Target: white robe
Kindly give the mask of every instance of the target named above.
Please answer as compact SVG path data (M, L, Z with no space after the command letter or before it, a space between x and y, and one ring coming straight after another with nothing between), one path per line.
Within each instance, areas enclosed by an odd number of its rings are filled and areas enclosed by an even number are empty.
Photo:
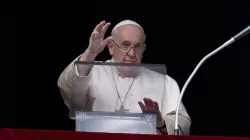
M119 76L118 73L112 65L113 71L113 76L110 66L97 65L92 68L89 75L85 76L79 75L77 68L73 63L79 58L77 58L63 71L58 80L58 86L60 89L63 98L66 105L70 108L71 102L71 97L77 95L78 104L82 104L85 108L94 111L103 111L114 112L115 110L119 110L121 103L117 95L116 86L121 98L124 103L125 109L129 109L129 112L138 113L142 112L138 103L138 101L143 101L143 97L150 98L158 102L161 112L166 123L167 127L168 134L173 134L174 126L175 115L173 112L175 111L178 99L180 92L177 82L169 76L158 73L145 68L143 68L138 76L135 80L131 88L128 93L126 100L125 96L134 78L123 77ZM179 124L184 135L188 135L191 122L190 118L183 104L181 103L179 114ZM105 62L111 62L110 60Z

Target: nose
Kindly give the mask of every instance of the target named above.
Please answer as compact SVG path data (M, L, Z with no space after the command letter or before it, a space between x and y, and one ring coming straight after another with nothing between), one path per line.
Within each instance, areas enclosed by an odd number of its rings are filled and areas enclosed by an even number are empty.
M132 47L131 47L128 53L129 56L134 57L135 57L135 49Z

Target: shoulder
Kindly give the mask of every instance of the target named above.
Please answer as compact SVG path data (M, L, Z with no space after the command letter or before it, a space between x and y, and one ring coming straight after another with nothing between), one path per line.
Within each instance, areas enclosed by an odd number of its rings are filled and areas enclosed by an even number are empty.
M166 74L163 72L159 72L155 71L145 68L143 68L143 73L146 75L156 78L165 78L167 83L170 84L177 84L178 85L175 79L174 79L170 76Z
M175 79L174 79L168 75L166 75L166 84L169 84L170 85L179 87L178 84Z
M166 87L167 85L168 89L171 89L173 93L174 92L180 93L179 85L178 84L175 79L174 79L168 75L166 75Z
M144 76L148 76L148 77L152 78L153 81L155 78L155 80L160 79L165 79L166 78L164 72L159 70L155 71L148 68L142 68L142 70L140 71L142 71Z
M144 75L146 75L150 78L152 82L155 81L160 81L164 80L165 81L165 85L166 85L168 89L177 90L178 93L179 89L179 86L176 80L174 79L170 76L166 74L159 72L154 71L149 69L144 68Z

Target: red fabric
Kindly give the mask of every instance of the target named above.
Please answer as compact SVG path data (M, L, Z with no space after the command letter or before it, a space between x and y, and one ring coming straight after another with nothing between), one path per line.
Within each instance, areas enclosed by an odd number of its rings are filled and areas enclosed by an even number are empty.
M0 140L102 140L106 139L111 140L250 140L250 138L246 138L226 137L218 137L206 136L208 137L202 136L181 136L161 135L147 135L127 134L120 134L100 133L93 133L81 132L67 131L39 130L30 130L4 129L0 129Z

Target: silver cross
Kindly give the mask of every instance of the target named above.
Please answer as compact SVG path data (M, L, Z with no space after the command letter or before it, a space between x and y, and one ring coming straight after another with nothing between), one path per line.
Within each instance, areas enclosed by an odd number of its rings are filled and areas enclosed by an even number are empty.
M120 108L121 109L117 111L120 112L128 112L129 110L130 109L125 109L124 105L121 105Z

